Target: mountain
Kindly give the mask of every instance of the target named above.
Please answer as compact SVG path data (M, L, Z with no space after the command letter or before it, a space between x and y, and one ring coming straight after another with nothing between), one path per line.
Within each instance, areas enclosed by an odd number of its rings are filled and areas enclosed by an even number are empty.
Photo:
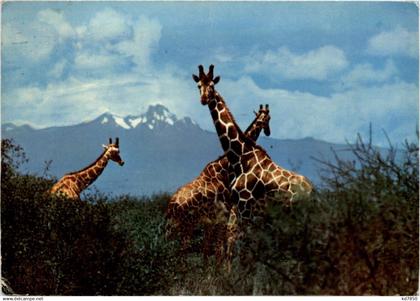
M104 127L114 127L128 130L140 128L148 128L151 130L161 130L170 127L180 128L181 129L187 127L199 127L189 117L185 117L182 119L178 119L175 114L171 113L167 108L162 105L158 104L149 107L145 113L138 116L129 115L125 117L120 116L110 113L104 113L92 121L83 124L92 124Z
M47 175L59 178L66 173L82 169L94 161L102 152L101 145L107 143L109 137L120 137L121 156L126 163L123 168L111 162L93 186L101 191L114 194L148 195L159 192L172 192L198 175L207 163L215 159L223 153L216 134L202 129L189 117L179 119L162 105L149 106L146 112L138 116L120 116L110 113L105 113L90 121L70 126L35 129L27 125L19 126L9 123L2 125L2 138L10 138L23 147L30 161L20 169L33 174L44 175L46 166L48 165ZM309 138L294 140L282 140L269 138L261 135L259 144L265 148L274 161L283 167L297 171L311 179L315 183L319 183L318 166L312 157L333 160L332 148L336 150L344 150L346 146L333 144ZM341 156L350 156L347 151L342 151Z

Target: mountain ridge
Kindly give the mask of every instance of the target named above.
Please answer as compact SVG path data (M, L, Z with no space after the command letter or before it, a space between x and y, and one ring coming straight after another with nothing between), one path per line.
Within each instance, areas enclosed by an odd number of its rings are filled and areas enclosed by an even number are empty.
M118 194L149 195L159 192L171 192L195 178L200 173L207 163L213 161L223 154L218 137L215 133L203 129L189 117L179 118L162 105L148 106L146 111L139 115L120 116L107 112L100 115L92 120L68 126L49 127L38 129L25 125L17 126L12 123L2 124L2 137L14 139L16 143L22 145L30 161L22 167L22 171L40 175L44 174L46 162L50 162L48 173L53 177L59 178L66 173L79 170L94 161L101 152L101 145L107 142L109 137L120 137L121 154L126 163L123 168L110 163L102 175L94 184L96 188L106 193ZM257 143L264 147L275 162L285 168L295 170L310 178L315 183L319 182L318 165L311 157L320 158L327 161L335 159L330 149L343 149L344 145L334 144L309 137L301 139L276 139L261 135ZM341 152L341 155L348 156L348 152Z

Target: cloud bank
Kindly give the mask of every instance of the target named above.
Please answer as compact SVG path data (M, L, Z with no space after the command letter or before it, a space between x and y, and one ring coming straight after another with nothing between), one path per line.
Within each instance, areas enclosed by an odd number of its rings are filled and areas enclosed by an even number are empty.
M170 63L159 62L162 41L165 37L165 25L159 18L142 15L131 15L115 9L105 8L94 13L82 22L70 21L62 11L48 9L40 10L30 22L31 30L12 24L4 24L2 40L4 56L7 66L37 69L39 74L23 84L4 89L2 93L2 122L28 123L38 127L42 127L73 124L92 119L104 112L109 111L120 115L141 114L150 104L161 103L180 117L190 116L205 129L214 130L208 110L200 104L198 92L190 76L196 69L196 63L184 65L175 60ZM225 98L240 125L245 127L252 118L252 112L261 103L269 103L271 107L272 136L279 138L301 138L310 136L333 142L343 142L346 138L352 140L358 132L366 132L371 122L376 129L385 129L393 141L401 141L401 137L414 137L418 118L418 84L402 80L398 57L418 60L418 39L414 32L397 26L392 30L379 32L366 38L366 48L359 52L369 54L363 59L355 59L354 54L331 42L302 49L285 45L276 45L268 49L253 47L240 51L231 45L219 45L202 56L206 58L214 58L219 64L215 71L223 71L218 89ZM317 93L305 87L321 85L327 86L328 93ZM17 73L10 72L11 76L6 78L6 82L13 82ZM261 77L269 78L274 85L261 81ZM287 82L299 82L294 86L288 86ZM383 139L379 144L385 144Z
M369 39L368 44L368 52L374 55L389 56L389 55L396 56L406 56L418 59L419 51L418 44L419 46L418 33L410 31L401 27L397 27L390 31L385 31L378 34Z
M282 47L275 51L258 52L246 59L245 71L252 73L269 73L287 79L305 79L324 80L347 67L348 62L343 51L335 46L328 45L300 54L292 53L287 47Z

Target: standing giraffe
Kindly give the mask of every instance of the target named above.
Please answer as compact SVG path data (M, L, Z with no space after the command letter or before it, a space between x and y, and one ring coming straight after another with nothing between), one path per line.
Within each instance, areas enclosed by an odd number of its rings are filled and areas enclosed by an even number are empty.
M242 132L233 117L221 95L215 89L215 84L219 83L220 77L213 77L213 65L210 65L209 71L206 75L201 64L199 70L199 76L193 75L193 79L197 83L200 94L202 105L207 105L209 109L223 149L233 169L235 177L231 189L232 212L229 223L230 232L234 234L229 237L227 251L229 270L233 247L243 222L263 213L265 209L268 196L279 192L284 202L288 205L299 199L308 197L312 191L312 184L303 176L285 169L274 163L270 157L262 147L257 145Z
M119 138L116 138L115 144L112 143L112 139L110 137L108 145L103 145L104 149L103 153L99 156L100 157L87 167L79 171L66 174L50 189L49 193L52 195L63 195L68 198L74 200L80 200L80 193L95 181L103 171L107 165L109 160L117 162L120 166L124 165L124 161L120 158L119 142Z
M230 182L234 177L233 173L229 168L229 162L225 155L216 160L208 163L199 176L189 183L178 189L171 198L168 204L167 215L168 221L167 226L167 236L170 237L176 233L182 235L182 241L183 249L185 250L195 228L198 223L204 224L205 228L204 243L203 250L205 258L209 257L211 240L216 240L216 258L219 263L222 259L223 247L225 240L225 234L230 206L228 199L230 193L229 186ZM270 129L269 124L270 118L268 105L260 105L259 111L255 113L255 118L244 133L253 140L257 140L262 130L264 130L265 135L270 136Z

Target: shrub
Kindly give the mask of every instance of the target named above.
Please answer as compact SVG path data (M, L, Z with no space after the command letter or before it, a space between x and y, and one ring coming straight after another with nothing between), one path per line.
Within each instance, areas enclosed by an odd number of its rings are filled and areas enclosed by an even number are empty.
M169 199L169 195L163 194L147 198L139 199L127 196L123 196L118 198L110 205L114 213L114 226L117 231L125 233L132 243L134 254L130 254L130 259L125 262L122 273L125 278L120 280L118 294L125 295L157 295L166 294L166 288L170 286L177 277L178 273L178 265L180 261L177 243L172 241L166 241L165 236L165 224L166 222L164 213Z
M40 177L19 174L15 169L26 160L23 150L10 142L2 143L2 173L1 186L2 274L16 293L36 295L275 295L412 295L418 290L419 201L418 143L405 143L405 150L397 150L391 146L385 151L374 147L370 141L366 143L359 137L356 145L349 145L358 160L349 162L336 157L336 162L325 162L324 185L310 200L296 204L291 208L282 206L275 197L270 201L266 215L246 224L244 237L239 242L230 275L215 267L215 261L212 257L207 265L197 253L182 254L176 241L166 241L164 237L166 205L170 195L162 194L147 198L122 196L111 199L96 193L79 202L44 195L53 182ZM200 246L201 232L197 232L196 244Z
M51 181L31 175L22 175L15 171L18 165L13 159L13 152L22 150L11 143L2 149L2 157L11 158L3 161L2 169L7 171L8 177L2 177L1 220L2 274L9 282L14 291L19 294L46 295L139 295L157 294L174 273L172 265L178 258L172 254L176 249L174 244L167 244L163 236L164 216L161 208L167 201L168 196L164 195L157 196L150 200L123 197L112 200L102 195L94 194L83 201L71 201L64 198L52 197L45 193L52 185Z
M17 293L47 295L85 295L108 294L114 291L113 283L114 271L124 259L121 255L127 247L127 242L124 237L113 231L110 212L108 206L102 202L91 204L80 202L70 201L66 199L48 197L44 193L50 186L47 181L31 176L16 176L12 179L18 188L14 191L8 190L7 194L2 192L1 204L2 208L2 272Z

